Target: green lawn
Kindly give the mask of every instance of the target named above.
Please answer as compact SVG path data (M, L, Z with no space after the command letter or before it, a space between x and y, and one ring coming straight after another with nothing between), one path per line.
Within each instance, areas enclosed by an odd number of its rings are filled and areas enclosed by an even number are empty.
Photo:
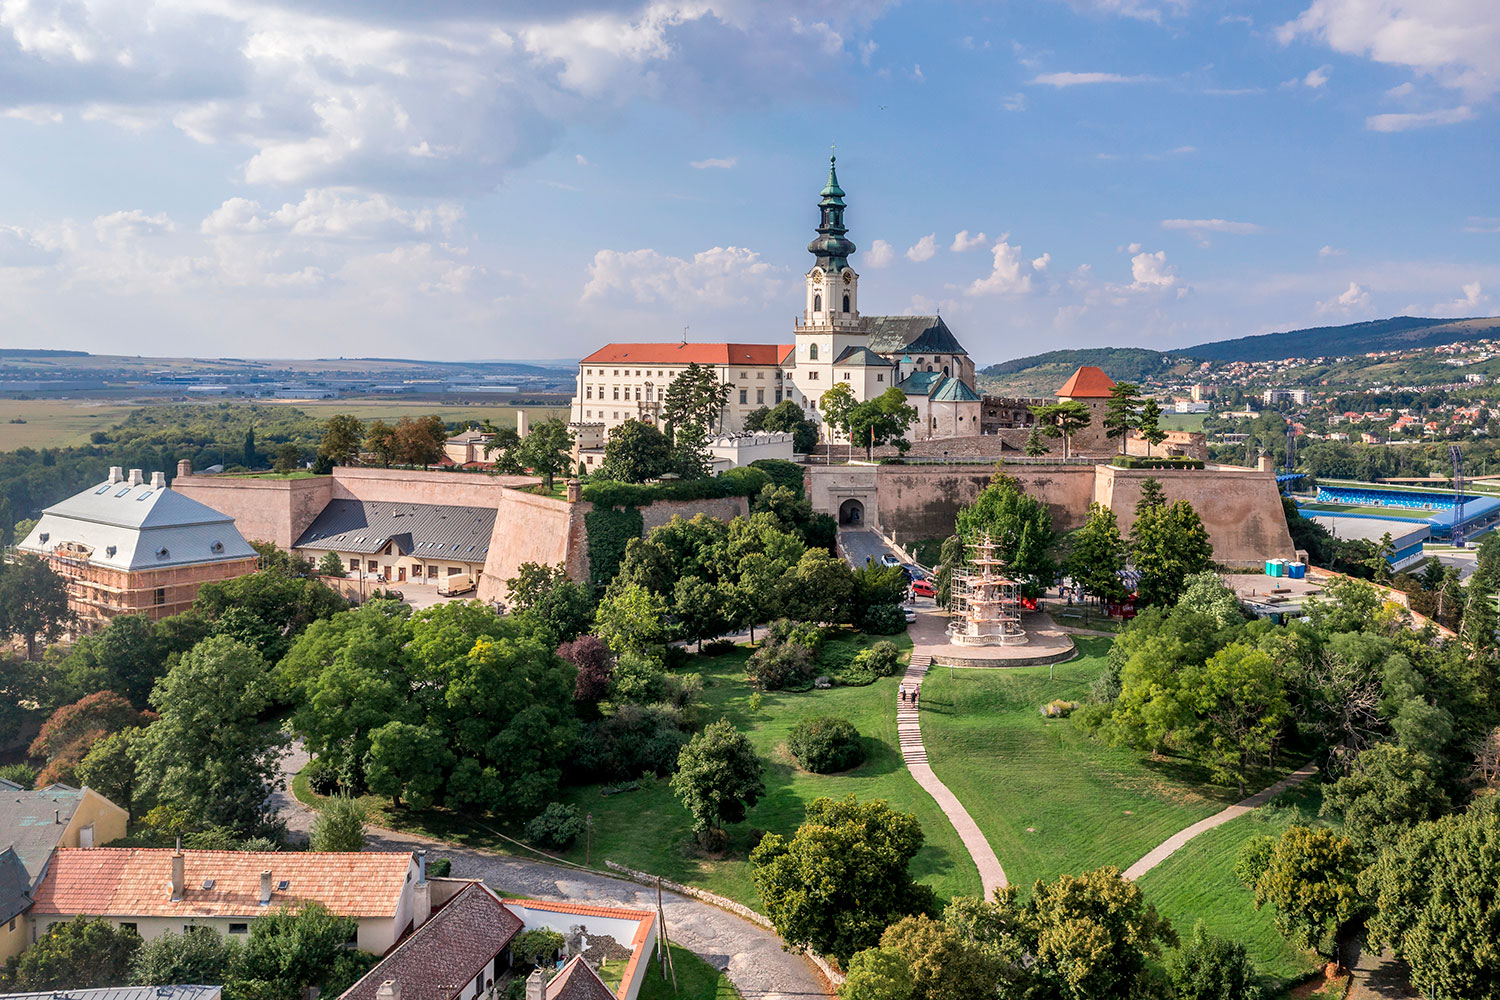
M1081 657L1056 666L1056 680L1049 680L1049 667L1002 669L934 670L928 674L921 691L924 742L936 774L962 802L985 833L1011 882L1026 888L1035 880L1112 864L1123 870L1173 833L1237 800L1237 789L1209 785L1203 770L1181 760L1152 760L1133 750L1113 749L1093 739L1070 719L1044 719L1037 709L1054 698L1083 701L1091 682L1102 672L1110 639L1077 637Z
M1307 511L1366 515L1389 519L1419 521L1432 515L1436 511L1419 511L1408 508L1396 507L1359 506L1346 504L1317 502L1303 502L1299 509Z
M1209 932L1241 941L1265 976L1270 995L1314 971L1316 965L1313 957L1290 946L1276 929L1270 909L1255 910L1252 893L1235 878L1232 865L1242 842L1257 834L1278 835L1288 824L1314 822L1321 800L1321 788L1315 779L1278 797L1271 805L1200 835L1138 881L1149 900L1173 923L1179 934L1186 938L1196 921L1202 919Z
M725 974L691 952L674 943L669 950L671 961L666 979L660 974L659 965L654 956L641 984L637 1000L738 1000L740 996ZM675 972L677 991L673 990L672 972Z
M759 910L761 902L752 881L747 856L756 830L790 835L802 821L806 804L816 797L855 794L862 800L885 798L896 808L916 814L927 839L913 863L914 874L944 897L980 893L979 875L956 833L931 798L916 783L901 761L895 727L895 677L885 678L870 686L795 693L765 693L759 712L750 712L751 691L743 675L748 648L721 657L696 657L694 664L705 680L705 722L724 716L749 735L766 765L766 794L742 823L730 830L731 841L723 857L707 857L694 847L688 815L664 779L645 781L638 790L605 797L598 786L570 789L563 798L593 815L592 863L596 866L606 859L715 891ZM865 739L867 762L851 771L835 775L816 775L799 770L785 749L786 738L798 719L813 715L836 715L850 719ZM586 846L580 842L565 854L570 860L585 862ZM901 636L898 643L909 649L909 640ZM860 636L861 644L876 640Z

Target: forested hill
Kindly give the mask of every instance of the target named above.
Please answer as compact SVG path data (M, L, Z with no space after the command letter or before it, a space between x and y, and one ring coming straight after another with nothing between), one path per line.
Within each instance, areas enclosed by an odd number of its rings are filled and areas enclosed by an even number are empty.
M1140 382L1149 376L1165 376L1187 360L1179 356L1141 348L1093 348L1054 351L989 366L980 371L988 391L1018 396L1051 396L1080 365L1093 365L1102 368L1118 381Z
M1305 329L1225 340L1183 348L1180 353L1205 360L1226 361L1268 361L1296 357L1312 358L1348 355L1387 350L1405 350L1461 341L1500 336L1500 318L1436 319L1403 316L1348 325Z

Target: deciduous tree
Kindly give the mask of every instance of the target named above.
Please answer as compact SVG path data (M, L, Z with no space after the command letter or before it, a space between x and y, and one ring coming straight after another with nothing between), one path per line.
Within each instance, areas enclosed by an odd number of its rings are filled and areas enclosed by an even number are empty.
M79 916L53 926L0 972L0 982L15 990L39 992L116 986L128 981L130 962L142 941L136 931L116 927L110 921Z
M627 420L610 429L606 444L604 462L595 474L597 478L629 483L640 483L657 478L672 470L672 450L670 440L653 424L637 420Z
M678 755L678 769L671 779L671 787L693 817L693 829L700 843L710 848L724 843L726 825L743 821L748 807L753 806L764 795L763 767L750 740L726 719L722 719L691 739Z
M1273 763L1276 744L1290 712L1283 678L1274 661L1265 652L1238 641L1215 653L1202 664L1190 664L1183 673L1181 687L1198 722L1192 741L1199 756L1208 764L1216 781L1234 781L1243 797L1247 782L1261 762Z
M222 935L212 926L201 925L187 933L179 934L169 931L141 944L130 962L130 981L138 985L152 986L166 984L225 983L239 964L241 948L238 942Z
M59 638L73 618L68 602L66 583L39 557L23 553L8 564L0 564L0 634L19 636L25 639L28 660L36 660L38 640L51 642Z
M1175 1000L1260 1000L1262 994L1257 982L1258 972L1242 944L1208 933L1201 919L1195 924L1191 937L1166 959L1166 972L1175 994Z
M1295 945L1333 956L1342 931L1359 915L1364 905L1355 883L1361 865L1357 849L1349 840L1328 829L1296 825L1288 828L1273 848L1267 866L1255 885L1255 906L1272 905L1277 926Z
M1426 756L1400 745L1382 742L1355 757L1351 771L1325 788L1322 814L1342 817L1344 833L1357 845L1371 852L1392 843L1418 823L1436 818L1451 809L1448 797L1434 776L1435 762Z
M1070 551L1065 565L1069 577L1089 595L1105 601L1116 601L1122 599L1126 592L1121 574L1125 568L1126 550L1114 512L1107 506L1091 502L1086 523L1070 536Z
M830 442L850 439L851 430L849 420L851 414L858 404L849 383L839 382L822 394L817 404L828 432Z
M1212 569L1213 549L1199 515L1187 501L1180 500L1170 504L1153 505L1138 513L1131 532L1131 553L1133 566L1140 574L1137 591L1140 600L1147 604L1174 604L1182 594L1188 577Z
M358 463L361 447L365 440L365 427L358 418L350 414L336 414L324 422L322 435L318 448L318 454L332 465L351 465Z
M573 436L565 422L558 418L551 418L534 424L516 448L516 459L522 465L543 478L543 488L549 492L553 489L554 476L568 470L573 443Z

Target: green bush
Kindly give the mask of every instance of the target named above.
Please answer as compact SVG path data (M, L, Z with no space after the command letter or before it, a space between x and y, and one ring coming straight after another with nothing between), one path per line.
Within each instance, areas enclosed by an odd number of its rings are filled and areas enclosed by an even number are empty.
M790 642L806 647L812 654L817 655L823 646L825 636L822 628L812 622L798 622L783 618L773 622L769 628L765 644L769 645Z
M897 635L907 630L907 623L901 606L896 604L878 604L867 608L860 623L861 631L873 635Z
M1249 838L1241 845L1237 853L1234 865L1234 873L1237 879L1248 888L1253 889L1268 866L1276 844L1276 839L1268 835L1257 835Z
M900 665L900 652L897 646L890 641L882 640L861 651L854 656L853 665L857 668L865 668L878 677L885 677L896 673Z
M346 795L338 795L327 800L315 819L310 833L310 849L319 852L357 852L363 849L367 811L361 802Z
M11 781L28 790L34 788L39 771L25 762L18 762L0 766L0 779Z
M864 761L864 749L858 732L848 720L836 717L817 717L800 720L793 729L788 740L788 748L804 769L819 774L848 770Z
M511 944L511 954L517 961L531 965L539 965L550 962L556 953L563 949L565 942L564 936L560 932L545 928L539 928L523 931L515 936Z
M600 508L627 507L643 507L659 500L691 501L739 496L754 496L769 480L769 476L740 474L707 479L673 480L647 484L631 484L605 480L590 481L582 486L582 498Z
M780 459L761 459L750 462L750 467L765 472L773 484L794 490L800 496L804 495L804 468L797 463Z
M427 872L429 877L436 878L445 878L449 876L451 871L451 859L445 858L439 858L429 862L427 866Z
M1134 469L1157 469L1161 470L1178 469L1202 469L1206 466L1202 460L1180 457L1148 457L1121 455L1115 455L1111 461L1112 465L1119 468Z
M552 801L544 811L529 822L526 827L527 840L558 849L565 849L584 833L585 823L576 806Z
M791 642L772 643L767 642L754 652L746 663L746 675L757 688L767 691L803 687L809 683L817 670L812 651L799 643Z
M728 639L717 639L703 644L700 654L706 656L720 656L734 651L737 643Z
M1195 924L1191 937L1166 959L1165 969L1177 1000L1258 1000L1262 995L1256 983L1258 972L1242 944L1208 934L1201 919Z
M314 793L321 796L327 796L335 794L339 788L338 776L336 770L323 759L313 759L304 769L309 786Z

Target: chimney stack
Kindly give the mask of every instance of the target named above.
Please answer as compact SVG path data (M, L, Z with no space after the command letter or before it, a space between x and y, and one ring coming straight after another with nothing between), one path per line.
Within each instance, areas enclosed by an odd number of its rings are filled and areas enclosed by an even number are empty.
M424 848L417 851L418 871L419 876L418 880L418 884L426 883L427 879L427 852Z
M122 482L124 478L123 467L117 466L111 466L109 470L109 474L107 482L111 484L116 484Z
M401 991L399 982L394 979L388 979L377 985L376 996L376 1000L400 1000Z
M181 459L177 464L177 470L176 474L178 478L191 476L192 472L192 465L190 459Z
M538 967L527 977L525 987L525 1000L546 1000L546 978L544 972Z
M183 896L185 884L185 859L181 850L179 838L178 845L171 858L171 900L180 900Z
M132 486L138 486L144 483L143 473L141 469L130 469L128 479L128 484Z
M166 482L164 473L160 471L154 471L151 475L150 484L153 489L162 489L166 487Z
M259 905L269 905L272 892L272 873L269 869L261 872L260 881L260 892Z
M527 413L524 409L516 409L517 424L516 428L518 438L525 438L529 432L529 421Z

